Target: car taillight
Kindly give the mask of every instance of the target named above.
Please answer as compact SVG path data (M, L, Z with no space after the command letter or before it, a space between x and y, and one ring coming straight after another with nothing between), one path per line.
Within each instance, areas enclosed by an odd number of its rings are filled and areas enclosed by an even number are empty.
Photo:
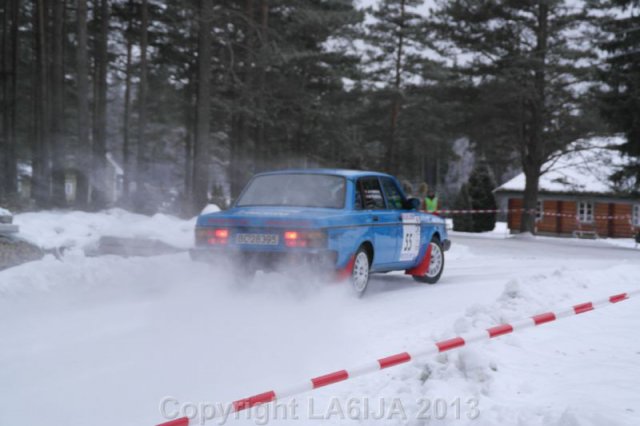
M323 247L326 245L326 234L321 231L284 231L284 242L287 247L316 248Z
M215 228L214 233L215 238L220 239L228 239L229 235L229 230L227 229L216 229Z
M228 229L224 228L211 229L205 228L196 228L196 243L204 243L212 245L224 245L228 243L229 236L230 234Z
M213 229L212 236L208 238L208 243L212 245L224 245L228 243L229 233L229 229L224 228Z
M303 239L301 239L299 233L296 231L285 231L284 234L285 245L288 247L306 247L306 241Z

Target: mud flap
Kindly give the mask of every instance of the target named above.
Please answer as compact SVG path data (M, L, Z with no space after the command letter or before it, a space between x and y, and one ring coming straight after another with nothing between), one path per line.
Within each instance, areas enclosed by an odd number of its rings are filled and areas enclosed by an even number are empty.
M335 276L337 281L343 281L347 279L351 276L355 262L355 255L352 255L346 265L342 268L337 270Z
M430 242L422 260L418 265L413 268L406 270L405 273L407 275L422 276L426 275L429 269L431 257L431 253L432 247Z

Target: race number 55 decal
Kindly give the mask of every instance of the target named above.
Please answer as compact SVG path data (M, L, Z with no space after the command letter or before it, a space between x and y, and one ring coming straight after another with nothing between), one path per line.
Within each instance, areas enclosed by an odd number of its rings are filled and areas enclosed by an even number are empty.
M420 216L413 214L402 214L403 232L403 237L401 243L400 257L398 261L412 261L418 256L420 248Z

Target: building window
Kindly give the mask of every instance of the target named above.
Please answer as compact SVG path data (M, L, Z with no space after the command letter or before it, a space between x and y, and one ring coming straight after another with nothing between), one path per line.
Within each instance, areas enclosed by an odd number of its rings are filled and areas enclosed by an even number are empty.
M589 201L580 201L578 204L578 220L583 223L593 223L593 213L594 209L593 202Z
M633 207L633 218L632 218L634 226L639 226L640 228L640 204L635 204Z
M544 215L544 203L542 200L538 200L537 202L536 209L536 215L535 219L536 221L540 221L543 219Z

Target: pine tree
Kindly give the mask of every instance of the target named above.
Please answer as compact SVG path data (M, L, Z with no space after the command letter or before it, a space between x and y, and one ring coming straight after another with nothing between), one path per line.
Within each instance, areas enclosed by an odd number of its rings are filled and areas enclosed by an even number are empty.
M474 224L472 215L464 213L465 214L455 214L453 217L453 230L461 232L474 232ZM472 207L472 202L470 197L468 184L463 184L454 202L454 210L470 210Z
M137 135L135 179L136 177L136 193L134 197L136 205L144 205L145 200L148 196L147 189L147 183L149 179L149 147L146 141L147 121L148 108L147 103L148 79L148 43L149 9L148 0L142 0L140 11L140 80L138 92L138 112ZM208 113L206 118L208 121Z
M246 0L232 1L220 11L234 26L220 24L231 43L220 48L221 57L225 62L229 51L233 49L233 56L224 75L231 69L233 78L225 80L218 90L220 111L227 116L231 163L229 167L232 179L232 197L236 195L254 171L278 167L302 167L328 163L335 151L343 148L343 142L348 131L347 114L341 115L349 98L345 93L344 78L355 78L358 59L349 49L327 48L328 43L336 45L345 41L363 17L350 0L303 0L295 2L283 1Z
M92 203L94 207L103 208L106 202L105 193L107 137L107 103L108 67L109 63L108 48L110 9L109 0L100 0L95 2L95 8L94 15L98 29L97 29L94 42L94 90L92 144Z
M76 96L77 110L77 135L78 143L76 147L76 157L78 160L78 164L83 175L79 181L77 192L81 205L87 205L90 183L89 179L91 171L91 143L89 133L90 124L89 117L89 80L88 75L89 71L88 48L87 5L87 0L76 0L76 27L77 39L75 63L77 92Z
M50 165L51 143L50 134L51 112L49 100L50 91L48 66L49 58L47 46L48 8L43 0L36 0L35 5L35 12L33 16L35 65L33 85L35 89L35 95L33 99L34 117L34 141L31 154L32 158L32 188L33 198L40 207L47 207L51 201L50 192Z
M64 186L64 171L65 163L64 154L67 150L64 134L65 120L65 103L64 94L65 90L64 73L64 49L65 5L63 0L54 0L53 7L52 51L51 72L51 121L52 161L52 205L66 205Z
M2 9L3 20L2 25L2 67L0 71L2 76L2 128L0 148L0 166L2 170L0 174L0 198L5 199L14 199L17 191L17 134L16 129L17 115L18 43L18 38L20 7L20 0L6 0Z
M199 212L208 202L207 198L209 182L210 133L210 122L211 116L210 107L211 101L210 97L211 87L211 41L213 6L212 0L199 0L198 36L198 83L196 113L196 134L194 150L194 180L191 201L193 213Z
M602 22L604 30L610 35L609 40L601 45L609 54L607 61L607 66L601 75L608 89L601 94L603 115L615 131L624 133L627 139L626 143L619 147L623 153L628 155L633 159L630 164L612 177L615 181L635 181L635 190L640 192L640 0L611 0L606 3L610 8L615 9L621 7L627 10L624 15L613 18L607 16Z
M470 176L468 184L468 191L471 202L471 208L474 210L496 210L497 206L493 191L495 187L495 183L492 177L489 169L486 164L481 163L475 167ZM484 232L493 230L495 227L496 217L496 213L478 213L472 215L473 228L473 232Z
M589 36L588 29L589 17L586 9L576 7L565 0L533 0L523 1L503 0L481 1L455 0L440 0L432 24L442 42L448 44L452 54L464 54L468 57L456 66L457 70L482 85L491 85L498 95L492 98L485 97L479 108L502 110L507 114L492 114L488 123L477 130L485 135L501 135L503 139L512 141L512 151L518 154L526 179L523 207L528 211L535 209L538 195L538 184L545 163L557 152L588 131L588 124L583 116L585 96L578 92L579 83L588 82L590 77L588 59L594 58L593 50L581 42ZM527 213L523 216L521 231L533 232L535 215Z
M370 69L368 79L375 85L383 84L382 100L385 106L387 118L383 123L388 123L384 132L384 167L387 172L394 174L398 172L400 146L402 142L400 126L401 115L407 101L407 83L418 78L426 60L422 55L427 48L425 18L414 9L422 4L422 0L381 0L372 11L374 21L368 25L366 41L370 46L367 65Z

